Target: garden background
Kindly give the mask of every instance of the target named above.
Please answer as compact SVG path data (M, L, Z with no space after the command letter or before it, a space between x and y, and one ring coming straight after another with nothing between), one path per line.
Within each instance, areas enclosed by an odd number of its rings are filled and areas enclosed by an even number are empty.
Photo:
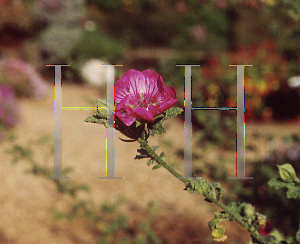
M0 179L1 183L0 198L0 243L162 243L214 243L207 223L219 209L204 201L204 197L192 195L183 190L184 185L163 169L153 170L146 165L146 160L134 160L139 145L135 142L127 143L120 141L124 136L117 132L115 138L116 176L125 180L102 180L97 177L105 177L105 128L94 124L85 123L84 119L94 113L88 110L66 110L62 111L63 159L64 174L71 180L51 180L44 177L53 176L54 157L53 152L54 125L53 102L54 68L45 64L71 64L62 68L62 95L63 107L91 107L96 105L96 98L106 98L106 69L97 64L124 64L114 69L116 82L128 69L151 69L161 74L166 84L175 87L178 99L176 106L184 107L184 68L174 64L198 64L202 66L192 68L193 81L192 85L193 107L236 107L236 69L229 64L250 64L254 67L245 67L245 138L246 176L253 176L255 180L227 180L235 175L236 111L193 110L193 175L202 176L212 182L220 181L225 189L223 202L246 201L254 205L258 211L266 215L269 227L293 236L298 229L299 200L286 199L284 192L268 188L267 181L277 176L277 164L291 163L299 176L300 172L300 95L299 80L289 78L300 75L300 4L296 1L276 0L112 0L108 1L92 0L0 0ZM183 174L183 152L184 116L181 115L166 122L167 133L149 140L150 145L160 145L159 152L163 150L170 165ZM228 238L224 243L245 243L250 235L236 223L222 222Z

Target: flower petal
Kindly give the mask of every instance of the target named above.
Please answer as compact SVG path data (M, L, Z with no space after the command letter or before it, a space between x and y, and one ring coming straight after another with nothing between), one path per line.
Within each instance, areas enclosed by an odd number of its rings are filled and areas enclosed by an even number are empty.
M135 114L137 119L139 119L149 121L153 121L154 117L156 111L154 107L154 111L152 107L150 111L149 111L146 109L142 107L137 107L133 109L133 111ZM153 116L153 111L154 113L154 114Z
M163 93L165 91L165 87L164 82L161 76L157 73L151 70L148 69L142 72L142 73L145 77L145 96L150 97L152 103L156 102L162 99Z
M126 104L128 100L128 96L127 96L117 105L115 111L115 115L127 126L131 126L135 120L136 119L133 115L132 110L130 107L131 106L126 105Z
M175 89L169 86L166 90L165 92L163 101L157 104L159 114L160 113L161 113L173 106L178 100L177 98L176 100L176 94Z
M141 94L139 90L142 83L143 83L144 77L141 72L133 69L130 69L122 76L120 80L115 83L115 101L118 103L125 98L125 96L129 95L132 97L130 98L135 98L137 94Z

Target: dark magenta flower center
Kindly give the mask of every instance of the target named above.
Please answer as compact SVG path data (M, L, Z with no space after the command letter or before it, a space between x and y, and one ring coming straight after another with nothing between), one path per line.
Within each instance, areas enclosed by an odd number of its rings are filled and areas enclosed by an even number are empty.
M142 107L148 110L149 105L151 105L151 100L148 96L147 98L143 96L145 95L141 94L140 96L140 100L138 101L137 102L137 107Z

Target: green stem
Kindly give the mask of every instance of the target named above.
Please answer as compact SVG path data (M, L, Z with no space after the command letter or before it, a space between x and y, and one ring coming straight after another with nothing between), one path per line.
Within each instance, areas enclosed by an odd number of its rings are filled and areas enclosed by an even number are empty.
M179 179L185 183L187 183L191 181L187 179L184 179L182 175L181 175L175 170L162 160L148 144L147 141L144 140L140 138L137 140L140 144L149 154L153 158L161 165L165 168L172 174L178 178L182 178L181 179Z
M140 138L137 141L140 143L141 147L147 151L152 158L156 160L159 164L169 171L172 174L180 180L185 183L187 183L191 182L191 179L187 179L185 178L175 170L171 167L163 160L156 153L148 144L148 142ZM230 211L225 205L215 198L207 193L206 192L202 192L202 193L197 190L199 194L201 194L209 200L217 205L223 210L227 213L238 223L246 229L247 229L246 225L245 224L241 218L235 214L230 212ZM258 235L257 231L253 232L248 229L248 230L255 239L261 243L267 243Z

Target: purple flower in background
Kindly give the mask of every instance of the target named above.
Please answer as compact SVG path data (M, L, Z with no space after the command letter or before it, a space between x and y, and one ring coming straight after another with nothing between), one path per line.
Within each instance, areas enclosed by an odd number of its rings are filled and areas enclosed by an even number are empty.
M3 73L5 78L4 83L10 85L15 88L14 89L18 91L24 89L21 93L28 94L28 93L37 97L43 97L46 93L48 88L47 87L46 82L34 69L31 65L20 60L12 58L8 58L1 62L0 68Z
M18 116L17 113L18 111L17 102L14 91L10 87L6 86L0 86L0 125L1 123L7 126L12 126L16 124L18 120Z
M287 155L288 159L296 161L297 160L300 158L300 152L298 148L294 147L292 147L289 151L288 149Z
M191 32L190 33L193 38L197 41L205 41L206 37L206 30L200 25L196 25L191 28Z
M10 87L6 86L0 86L0 102L1 102L5 100L15 100L15 94L14 92Z
M170 86L166 88L162 77L157 73L151 70L146 70L142 72L132 69L124 74L120 80L115 83L115 101L117 105L115 112L116 115L127 127L133 124L135 120L141 120L139 121L149 122L153 121L154 117L159 114L172 107L177 102L175 90Z

